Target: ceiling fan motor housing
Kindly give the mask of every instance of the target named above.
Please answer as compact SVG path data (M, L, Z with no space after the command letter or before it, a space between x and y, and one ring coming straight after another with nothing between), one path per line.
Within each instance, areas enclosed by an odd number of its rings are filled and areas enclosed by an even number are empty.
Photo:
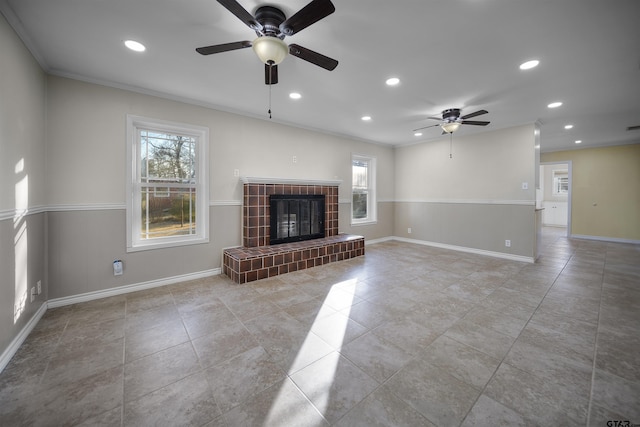
M460 115L460 109L454 108L452 109L447 109L442 112L442 116L444 121L447 122L451 122L456 121L459 119Z
M263 31L264 35L269 36L277 37L284 40L285 35L280 30L280 25L285 21L286 17L280 9L270 6L262 6L257 9L255 13L255 18L263 27ZM260 32L256 31L258 36L262 35Z

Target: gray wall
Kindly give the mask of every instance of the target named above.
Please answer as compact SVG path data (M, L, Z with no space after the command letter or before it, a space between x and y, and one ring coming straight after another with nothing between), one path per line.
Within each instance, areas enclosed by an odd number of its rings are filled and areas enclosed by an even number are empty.
M508 256L532 258L534 254L535 234L534 218L536 177L535 163L536 151L535 125L531 124L474 135L464 136L462 131L453 135L453 158L449 158L451 140L448 136L437 141L396 148L395 209L394 236L431 243L477 249L481 251L499 252ZM511 248L505 247L505 240L511 240ZM522 183L527 183L528 188L523 190Z
M0 14L0 215L0 355L4 351L41 306L47 297L46 263L46 214L44 210L45 148L45 74ZM43 285L43 292L34 302L30 302L29 290L40 280Z

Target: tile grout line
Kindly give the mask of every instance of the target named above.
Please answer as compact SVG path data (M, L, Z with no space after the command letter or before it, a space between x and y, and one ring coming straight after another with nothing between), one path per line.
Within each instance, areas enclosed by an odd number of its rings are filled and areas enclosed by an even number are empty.
M587 426L589 426L591 421L591 413L593 405L593 399L595 380L597 361L598 346L600 330L600 319L602 311L603 294L604 284L604 276L606 268L608 254L608 250L605 250L605 260L602 271L602 278L600 288L600 294L597 321L596 333L593 353L592 372L588 406L587 409Z

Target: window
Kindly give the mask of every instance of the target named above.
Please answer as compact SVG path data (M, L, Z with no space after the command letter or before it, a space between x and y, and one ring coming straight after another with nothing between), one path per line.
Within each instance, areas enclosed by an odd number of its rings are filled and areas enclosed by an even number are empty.
M568 171L564 170L553 171L553 195L567 194L569 186L568 177Z
M356 155L352 155L352 224L374 223L377 220L376 215L375 175L375 158Z
M208 242L208 177L206 165L208 138L208 129L191 125L171 123L133 116L127 116L127 147L128 151L127 186L127 251L133 251Z

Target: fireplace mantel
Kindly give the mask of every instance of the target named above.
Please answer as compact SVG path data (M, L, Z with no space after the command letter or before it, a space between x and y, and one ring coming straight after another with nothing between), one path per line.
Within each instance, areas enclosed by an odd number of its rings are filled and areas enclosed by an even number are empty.
M340 186L343 181L341 180L315 180L307 179L287 178L265 177L240 177L241 181L245 184L282 184L293 185L328 186Z

